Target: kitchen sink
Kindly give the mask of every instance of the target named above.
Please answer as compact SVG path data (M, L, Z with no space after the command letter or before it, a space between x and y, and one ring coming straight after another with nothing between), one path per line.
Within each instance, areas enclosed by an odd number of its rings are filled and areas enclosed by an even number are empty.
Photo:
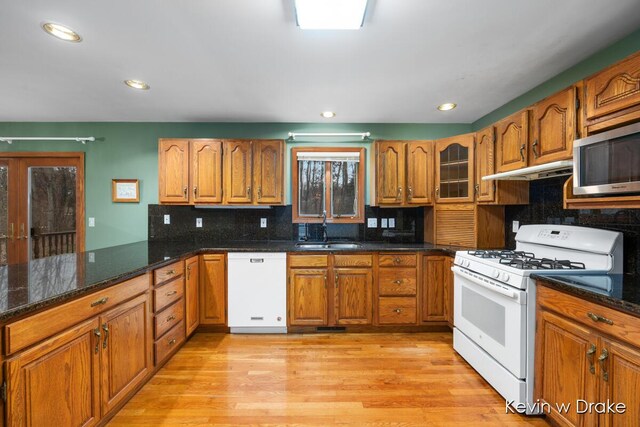
M353 249L360 248L362 245L358 243L329 243L328 246L329 248L338 249Z
M304 249L328 249L329 245L325 243L317 243L305 242L301 242L296 244L296 247Z
M300 242L296 244L296 247L303 249L307 249L311 250L318 249L356 249L362 246L360 243L352 242L330 242L326 243L318 242Z

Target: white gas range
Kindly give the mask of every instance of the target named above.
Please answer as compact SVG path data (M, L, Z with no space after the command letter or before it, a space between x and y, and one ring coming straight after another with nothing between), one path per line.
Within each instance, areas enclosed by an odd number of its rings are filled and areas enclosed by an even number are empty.
M556 225L523 225L516 234L516 247L514 251L457 251L453 268L454 277L454 349L513 406L524 402L527 414L534 414L536 407L533 397L534 373L535 305L535 282L529 277L533 273L546 273L581 274L603 272L622 274L622 233L583 227Z

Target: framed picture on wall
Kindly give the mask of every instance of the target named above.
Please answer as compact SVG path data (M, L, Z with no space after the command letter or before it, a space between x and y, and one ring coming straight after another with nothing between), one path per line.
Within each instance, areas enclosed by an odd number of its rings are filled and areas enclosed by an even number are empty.
M140 201L139 188L139 179L112 179L112 202L127 203L137 203Z

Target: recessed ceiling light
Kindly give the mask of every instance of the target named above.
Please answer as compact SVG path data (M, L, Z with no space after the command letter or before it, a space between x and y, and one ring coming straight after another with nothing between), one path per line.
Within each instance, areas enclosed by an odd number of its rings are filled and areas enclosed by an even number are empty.
M445 103L438 106L437 109L441 111L448 111L453 109L456 108L457 104L453 103Z
M50 22L46 22L41 24L43 30L49 34L57 38L65 41L76 42L80 42L82 39L79 34L74 31L68 27L60 24Z
M331 111L325 111L321 113L321 116L324 118L332 118L336 116L336 113Z
M295 0L295 7L297 23L301 29L326 30L354 29L358 29L362 27L367 6L367 0Z
M146 82L138 80L125 80L124 83L128 86L134 89L142 90L146 90L150 89L150 87Z

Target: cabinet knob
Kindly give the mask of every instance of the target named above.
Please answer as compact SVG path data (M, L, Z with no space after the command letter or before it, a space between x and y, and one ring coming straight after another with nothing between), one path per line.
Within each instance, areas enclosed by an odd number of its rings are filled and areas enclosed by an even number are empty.
M401 262L401 259L399 257L395 257L397 258L394 258L393 262L396 263L396 264Z
M166 318L166 322L167 322L171 321L175 319L175 315L171 315Z
M394 310L396 313L400 314L402 311L400 308L398 308Z
M403 281L401 280L396 280L394 281L393 282L393 283L398 285L402 284Z
M167 296L171 296L177 294L177 290L172 290L174 291L167 292L166 295Z
M168 345L171 346L176 343L176 339L170 339L172 340L168 341Z
M173 275L177 272L176 271L172 269L172 270L167 271L166 274L167 275Z

